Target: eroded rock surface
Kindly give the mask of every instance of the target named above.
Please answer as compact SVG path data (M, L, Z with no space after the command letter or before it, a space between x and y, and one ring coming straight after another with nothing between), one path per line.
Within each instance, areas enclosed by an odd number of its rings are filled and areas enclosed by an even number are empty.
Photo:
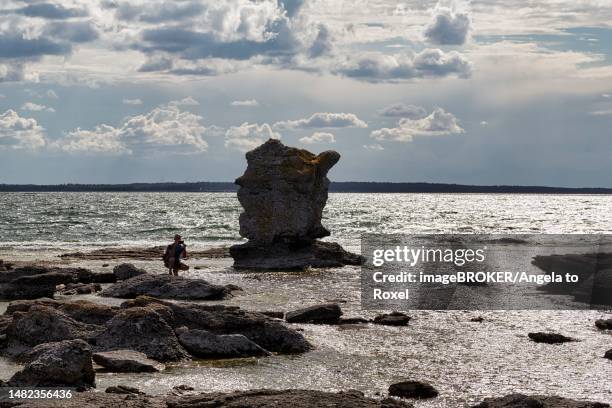
M335 324L339 323L339 320L343 313L339 305L334 303L317 305L293 311L287 312L285 316L285 320L290 323L301 323L324 324Z
M157 372L165 369L164 365L154 360L150 359L143 353L132 350L115 350L111 351L94 353L92 357L94 362L109 371L116 372Z
M143 295L168 299L191 300L221 300L230 294L234 287L230 287L212 284L202 279L191 279L164 274L164 275L143 274L121 281L100 292L101 296L122 298L128 299Z
M181 327L175 331L180 342L191 355L201 358L238 358L256 356L268 356L272 354L241 334L237 334L217 335L205 330L190 330L185 327Z
M516 394L512 394L498 398L488 398L479 404L473 406L472 408L606 408L611 406L606 403L573 400L556 396L547 396Z
M240 216L240 235L250 240L246 244L231 246L230 253L234 259L234 266L238 268L264 270L304 269L308 267L330 267L362 263L362 257L344 251L338 244L317 241L317 239L329 236L330 232L321 224L322 213L328 197L329 180L327 176L328 171L339 161L340 155L334 151L328 151L316 155L305 150L284 146L279 140L271 139L262 145L246 154L248 166L244 174L235 181L239 185L238 198L245 211Z
M528 333L528 337L533 341L539 343L553 344L557 344L576 341L575 339L556 333L537 332Z

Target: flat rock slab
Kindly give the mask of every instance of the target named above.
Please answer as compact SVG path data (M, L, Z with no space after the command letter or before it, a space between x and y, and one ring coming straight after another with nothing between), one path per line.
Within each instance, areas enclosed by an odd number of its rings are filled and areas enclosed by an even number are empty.
M513 394L498 398L488 398L479 404L473 406L472 408L607 408L611 406L606 403L573 400L555 396L549 396Z
M400 312L391 312L393 313L378 315L373 321L373 323L381 325L396 326L406 326L412 318L407 315Z
M130 299L143 295L166 299L193 300L220 300L225 298L230 294L232 289L225 286L215 285L200 279L191 279L166 275L143 274L117 283L99 293L102 296Z
M351 391L334 393L308 390L251 390L229 393L200 393L178 396L152 396L133 393L127 394L92 392L74 393L73 398L64 400L29 400L15 403L12 407L57 408L106 408L110 407L133 408L191 408L204 407L227 408L282 408L286 407L299 408L414 408L410 403L393 399L378 400L366 397L358 391Z
M94 362L109 371L116 372L157 372L165 369L164 365L154 360L150 359L143 353L131 350L116 350L113 351L94 353L92 357Z

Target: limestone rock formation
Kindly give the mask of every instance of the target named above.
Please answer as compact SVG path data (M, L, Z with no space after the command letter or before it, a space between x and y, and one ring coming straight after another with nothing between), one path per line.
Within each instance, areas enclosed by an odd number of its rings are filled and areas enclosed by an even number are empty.
M246 154L248 166L244 174L235 181L239 185L238 198L245 211L240 216L240 234L250 241L244 244L232 246L230 250L236 268L262 270L271 270L304 269L308 267L331 267L352 264L360 264L364 261L360 256L346 252L337 244L318 241L316 239L330 236L330 232L321 224L322 213L328 197L329 180L326 176L328 172L340 159L340 155L334 151L328 151L315 155L305 150L284 146L279 140L271 139L262 145Z

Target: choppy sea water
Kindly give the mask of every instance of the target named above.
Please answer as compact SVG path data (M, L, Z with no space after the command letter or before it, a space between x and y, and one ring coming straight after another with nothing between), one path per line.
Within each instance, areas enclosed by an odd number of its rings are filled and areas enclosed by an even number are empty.
M317 349L302 355L226 361L204 361L175 366L160 374L98 374L98 388L121 383L137 386L150 393L166 393L173 385L188 384L204 391L226 391L256 388L308 388L326 390L360 389L370 396L385 394L389 383L406 378L430 381L441 391L439 399L415 402L417 407L461 407L489 397L516 392L562 395L573 398L612 402L612 362L601 357L612 345L612 334L596 330L594 320L611 314L599 311L525 311L465 312L409 311L413 319L407 327L298 325ZM141 246L162 245L176 232L182 233L191 247L202 248L239 241L237 218L241 210L234 194L118 193L13 193L0 195L0 259L55 259L62 252L118 245ZM432 194L331 194L325 213L324 223L332 232L332 238L357 251L361 233L612 233L612 197L600 196ZM201 267L187 274L217 283L234 283L244 288L244 293L224 302L253 310L288 310L327 301L340 301L346 316L374 317L375 312L360 310L359 269L350 267L301 273L240 273L232 270L230 259L191 259L189 265ZM555 346L532 343L526 336L529 331L558 331L582 341ZM6 379L19 367L3 359L0 363L0 379ZM136 262L153 272L164 272L158 261ZM114 305L122 301L83 295L83 298ZM77 263L101 271L102 260ZM468 321L474 316L484 316L483 324Z

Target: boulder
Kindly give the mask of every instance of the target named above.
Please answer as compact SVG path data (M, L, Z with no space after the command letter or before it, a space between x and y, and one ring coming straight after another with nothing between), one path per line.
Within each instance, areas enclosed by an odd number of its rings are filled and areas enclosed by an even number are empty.
M293 311L287 312L284 319L289 323L301 323L324 324L338 324L340 317L343 313L339 305L332 303L327 304L317 305Z
M241 236L247 238L250 242L230 247L230 253L234 260L234 267L246 269L271 270L304 269L310 267L328 267L363 263L363 258L345 251L337 244L320 242L316 239L329 236L330 232L321 224L322 213L328 197L329 180L327 176L328 171L339 161L340 155L334 151L328 151L315 155L305 150L285 146L275 138L270 140L246 154L247 168L244 174L235 181L238 186L238 199L244 209L239 219Z
M168 299L191 300L220 300L230 295L231 290L224 286L211 284L204 280L200 279L190 279L166 274L162 275L143 274L138 276L119 282L100 292L100 296L123 298L133 298L143 295Z
M498 398L487 398L482 402L471 407L473 408L607 408L611 406L607 403L603 403L584 401L580 401L554 396L527 395L521 394L513 394Z
M37 346L28 353L28 362L23 370L19 371L8 381L8 385L14 387L95 387L95 375L92 364L92 356L90 346L84 340L67 340L63 341L43 344Z
M184 327L175 330L181 345L192 355L199 358L235 358L265 356L272 354L241 334L237 334L217 335L205 330L190 330Z
M137 388L123 385L118 385L116 386L111 386L106 388L105 393L114 394L140 395L145 395L145 393L141 391Z
M118 280L125 280L137 276L142 275L148 273L144 269L138 268L130 263L123 263L118 265L113 268L113 273L117 281Z
M376 316L373 321L375 324L393 326L406 326L412 318L404 313L398 312L393 312L388 314L383 314Z
M556 333L536 332L528 333L528 337L532 340L537 343L556 344L564 343L569 342L576 341L575 339Z
M107 351L128 349L142 352L149 358L162 362L183 360L189 355L180 344L171 326L154 310L144 307L134 307L122 311L107 322L103 332L98 335L93 341L96 351Z
M55 292L55 285L34 285L6 283L0 283L0 299L3 300L27 299L48 298L53 297Z
M306 341L302 334L260 313L245 311L236 306L210 305L163 301L149 297L143 296L123 303L120 307L128 309L133 307L160 308L173 317L171 325L175 328L186 327L193 330L205 330L219 335L228 334L241 334L267 351L282 353L301 353L310 350L312 346Z
M612 349L610 349L604 354L604 358L606 358L612 360Z
M603 330L612 330L612 318L607 318L609 319L600 319L595 321L595 325L598 329Z
M26 312L17 312L13 313L11 323L6 327L7 349L8 354L17 355L35 346L45 343L79 339L90 340L104 329L100 326L87 324L76 320L61 311L48 306L34 305Z
M393 384L389 387L389 395L404 398L424 399L437 397L439 394L437 390L431 385L427 383L418 381L404 381Z
M103 289L99 283L70 283L57 288L57 293L63 295L91 294L101 291Z
M164 365L154 360L150 359L143 353L131 350L116 350L112 351L93 353L93 361L97 364L103 367L108 371L115 372L157 372L165 369Z
M117 309L113 308L109 306L83 300L71 301L60 301L51 299L41 298L43 299L14 301L9 304L5 313L7 315L12 315L16 312L27 312L34 306L43 306L55 309L63 313L80 322L95 325L103 325L117 313Z
M69 272L61 272L57 271L55 272L51 272L27 276L23 276L15 279L11 281L12 284L23 285L57 286L57 285L70 283L74 281L74 275Z

